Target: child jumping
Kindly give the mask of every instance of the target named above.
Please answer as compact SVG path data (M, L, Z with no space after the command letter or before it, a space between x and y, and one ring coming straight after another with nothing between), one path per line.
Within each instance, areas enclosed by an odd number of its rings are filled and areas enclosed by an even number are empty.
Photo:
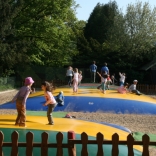
M73 80L73 93L77 93L78 91L78 77L79 73L78 72L78 68L75 68L74 71L74 76L72 82Z
M26 119L26 102L29 95L31 91L31 87L34 82L34 81L31 77L27 77L26 79L25 77L25 81L24 84L26 84L22 87L20 89L13 99L12 98L12 102L16 101L16 105L17 113L18 113L17 116L15 123L16 126L25 127L26 127L26 123L25 125Z
M80 86L82 79L82 71L79 71L78 80L78 86Z
M109 77L107 77L106 88L107 89L109 90L110 88L109 87L112 82L111 77L110 79L110 75L106 75Z
M102 91L105 95L106 91L106 87L107 79L108 76L106 72L103 72L102 75L98 72L96 73L101 77L101 81L102 85L101 83ZM99 86L99 88L100 88L100 87Z
M52 94L52 85L48 82L46 81L42 83L41 87L44 92L44 94L46 101L43 105L44 106L48 106L47 114L48 122L49 122L48 125L53 125L54 123L52 116L52 113L54 109L57 105L57 103L53 95Z

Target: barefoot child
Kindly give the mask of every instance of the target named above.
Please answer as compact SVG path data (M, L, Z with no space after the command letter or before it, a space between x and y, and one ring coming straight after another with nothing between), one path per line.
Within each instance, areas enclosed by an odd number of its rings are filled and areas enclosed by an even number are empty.
M80 86L82 79L82 71L79 71L78 80L78 86Z
M118 87L117 90L119 93L124 94L129 92L127 89L129 85L128 83L127 83L123 85Z
M48 106L47 114L48 122L49 122L48 125L53 125L54 123L52 116L52 113L57 104L57 103L53 95L52 94L52 85L48 82L46 81L42 83L41 87L44 92L44 94L46 101L43 105L44 106Z
M102 89L102 91L105 95L106 91L106 87L107 79L108 76L106 72L103 72L102 75L98 72L96 73L101 77L101 81L102 85L101 83Z
M17 126L26 127L26 123L25 125L26 119L26 102L29 95L31 91L31 87L34 82L32 78L31 77L27 77L26 79L25 77L25 85L22 87L21 87L19 91L12 100L12 102L16 101L16 107L18 115L17 116L15 124Z
M135 80L134 79L133 84L130 85L129 90L131 92L136 94L137 95L141 95L140 90L139 92L136 88L138 82L139 81Z
M73 80L73 93L77 93L78 91L78 77L79 73L78 72L78 68L75 68L74 71L74 76L72 82Z

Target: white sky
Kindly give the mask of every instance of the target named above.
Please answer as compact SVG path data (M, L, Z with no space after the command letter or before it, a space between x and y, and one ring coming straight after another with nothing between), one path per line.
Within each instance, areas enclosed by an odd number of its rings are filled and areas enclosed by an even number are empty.
M106 4L111 1L109 0L75 0L78 5L79 3L80 7L81 8L77 8L77 15L76 15L79 20L86 20L84 21L88 20L89 17L94 8L97 4L97 3ZM123 14L126 9L128 4L134 4L139 1L136 0L116 0L117 4L120 10L120 7L123 11ZM148 2L152 8L153 7L156 6L156 0L139 0L142 1L144 4L144 2Z

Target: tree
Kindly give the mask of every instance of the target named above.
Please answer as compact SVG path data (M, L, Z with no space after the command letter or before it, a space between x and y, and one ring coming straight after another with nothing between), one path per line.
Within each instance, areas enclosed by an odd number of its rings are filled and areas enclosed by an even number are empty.
M18 65L31 64L31 63L35 64L48 65L50 66L55 65L63 65L67 63L71 60L73 55L77 52L76 49L75 42L73 42L74 35L73 34L71 25L76 21L76 18L74 12L71 7L72 5L72 0L58 0L54 1L48 0L43 1L39 0L33 1L15 0L0 0L0 53L0 66L3 66L3 70L13 68Z
M85 37L89 40L91 38L96 39L101 45L106 39L107 41L107 33L112 26L113 28L114 18L115 16L118 11L118 7L115 1L104 4L102 4L98 3L93 10L93 12L91 13L85 28L84 31Z
M79 41L78 47L79 53L82 55L77 58L78 59L80 63L81 61L82 60L86 60L86 57L88 58L87 60L88 61L83 62L84 64L87 62L87 64L92 62L94 59L99 64L103 64L105 58L105 62L107 60L106 56L107 52L105 47L103 45L104 41L106 43L109 37L109 32L111 32L110 29L111 31L113 26L114 28L114 21L115 17L118 12L118 8L116 2L114 1L112 2L107 3L109 4L102 4L98 3L93 10L82 32L85 35L81 35L81 39L83 40L77 40ZM84 48L85 45L89 50L83 50ZM79 47L82 47L83 44L83 49ZM83 56L85 58L83 59L82 58ZM81 59L80 61L79 58L81 58Z
M143 4L142 2L138 2L134 5L135 4L129 4L127 8L127 11L124 18L125 18L125 33L126 33L128 37L126 38L127 40L127 46L125 50L125 53L129 54L129 56L132 60L133 57L133 61L131 62L139 61L150 59L152 58L155 52L155 51L151 50L154 48L155 50L156 34L156 8L151 9L150 4L146 2Z

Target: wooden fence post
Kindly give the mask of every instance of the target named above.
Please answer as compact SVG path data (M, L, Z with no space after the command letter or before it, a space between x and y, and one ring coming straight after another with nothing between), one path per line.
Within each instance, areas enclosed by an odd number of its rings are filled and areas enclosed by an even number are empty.
M62 147L63 135L61 132L59 132L56 137L57 143L57 151L56 156L63 156L63 151Z
M127 137L127 141L128 151L128 156L134 156L133 146L134 142L134 139L132 135L130 133Z
M28 132L26 135L26 156L33 156L33 140L34 136L32 132Z
M117 133L116 133L112 135L112 156L118 156L119 152L118 145L119 141L119 137Z
M148 149L150 140L148 135L146 133L145 136L144 134L142 138L143 146L143 151L142 156L149 156L149 150Z
M3 146L4 135L0 130L0 156L4 156L3 155L2 145Z
M41 156L48 156L48 133L44 132L42 134L41 150Z
M68 145L69 145L68 150L68 155L71 156L76 156L76 147L74 143L70 140L69 139L71 139L75 140L75 132L73 131L68 131Z
M82 147L81 156L88 156L87 146L88 140L88 136L84 131L81 135Z
M104 156L103 148L103 144L104 138L103 133L102 135L99 131L99 133L97 133L96 138L98 147L97 156Z
M18 139L19 135L17 131L14 131L11 136L12 143L11 156L18 156Z

